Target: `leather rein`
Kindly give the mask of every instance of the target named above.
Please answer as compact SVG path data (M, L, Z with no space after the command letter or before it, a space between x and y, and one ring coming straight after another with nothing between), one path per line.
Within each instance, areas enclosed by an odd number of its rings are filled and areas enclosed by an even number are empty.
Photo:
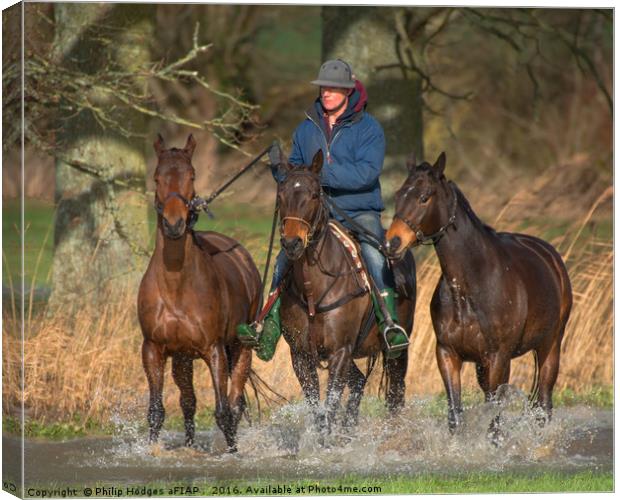
M322 313L340 307L355 298L365 294L367 290L358 281L358 289L345 295L326 305L321 305L323 300L336 283L338 279L348 274L356 274L355 267L345 249L343 251L350 270L337 274L332 273L322 267L320 263L323 246L322 244L315 259L321 272L334 278L330 284L316 301L314 297L311 284L305 266L302 266L303 282L303 292L297 290L292 280L288 289L292 297L301 305L308 310L309 317L313 318L317 313ZM280 223L280 233L282 238L284 225L287 220L297 221L305 225L308 229L303 242L305 254L308 250L313 250L319 242L324 241L324 237L328 229L329 208L325 200L322 189L319 195L320 207L316 214L311 222L299 217L287 216L282 217Z
M179 193L177 192L170 192L162 203L156 196L154 203L154 207L157 213L163 217L163 212L165 204L172 198L176 198L180 200L189 211L186 223L188 229L192 229L198 220L199 215L201 211L205 211L212 219L213 216L209 209L206 201L202 198L195 195L189 200Z

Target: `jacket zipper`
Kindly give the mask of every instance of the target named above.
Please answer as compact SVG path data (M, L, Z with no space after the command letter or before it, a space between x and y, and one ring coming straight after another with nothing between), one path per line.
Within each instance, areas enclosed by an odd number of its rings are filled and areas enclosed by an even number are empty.
M327 154L327 160L328 164L331 163L331 155L330 148L331 146L342 131L342 127L332 136L330 141L328 142L322 129L310 115L306 111L306 116L319 130L325 142Z

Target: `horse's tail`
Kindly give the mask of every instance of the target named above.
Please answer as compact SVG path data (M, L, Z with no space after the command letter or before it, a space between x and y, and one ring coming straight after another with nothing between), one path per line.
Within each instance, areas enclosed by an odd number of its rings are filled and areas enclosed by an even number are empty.
M539 388L539 362L537 353L534 349L533 353L534 363L534 376L528 399L529 405L533 405L538 396Z
M250 369L250 372L248 380L250 386L255 396L257 411L259 422L261 415L261 398L266 404L269 408L272 404L281 405L289 401L282 395L277 392L266 382L260 377L254 369ZM251 419L248 410L248 406L246 406L245 412L246 419L251 422ZM244 395L247 402L249 400L247 392L244 388Z

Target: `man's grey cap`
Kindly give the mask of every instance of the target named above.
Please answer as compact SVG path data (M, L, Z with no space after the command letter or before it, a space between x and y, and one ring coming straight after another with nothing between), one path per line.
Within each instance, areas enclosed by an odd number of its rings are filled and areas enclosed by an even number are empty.
M338 59L334 60L330 60L323 63L319 71L318 78L310 83L318 86L344 88L355 88L355 82L353 79L351 68L345 61Z

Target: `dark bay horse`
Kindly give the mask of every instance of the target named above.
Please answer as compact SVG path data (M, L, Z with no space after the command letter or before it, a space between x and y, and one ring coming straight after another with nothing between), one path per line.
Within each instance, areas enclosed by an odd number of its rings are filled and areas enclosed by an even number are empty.
M310 167L294 167L283 160L280 167L284 180L278 185L278 202L280 211L281 243L292 265L282 293L281 320L283 334L290 347L293 367L307 401L313 410L320 429L329 432L333 423L345 385L349 386L350 394L346 408L345 425L356 425L366 377L352 360L377 355L384 349L383 340L375 321L372 301L349 254L328 224L329 213L319 179L324 157L320 149ZM387 405L391 412L397 411L404 403L405 379L408 358L406 350L399 358L383 360L387 378ZM409 255L401 264L407 268L409 280L401 284L399 291L398 312L400 323L407 332L412 331L415 302L415 276L413 257ZM321 361L328 361L328 379L326 401L326 416L318 412L319 394L319 382L317 370ZM367 319L373 321L366 336L360 334Z
M479 220L458 187L444 177L445 157L443 152L433 166L425 162L416 167L415 160L408 161L409 174L404 184L396 194L396 209L394 219L386 235L391 254L396 258L416 243L434 243L442 272L431 302L431 315L437 341L436 348L437 363L447 392L449 428L453 431L462 421L460 370L464 361L475 362L478 382L488 402L494 397L499 386L509 381L511 359L533 350L539 368L537 404L545 410L548 419L552 416L552 392L559 370L561 342L572 304L572 294L568 273L560 256L551 245L537 238L524 234L497 232Z
M173 378L180 391L180 403L185 421L186 445L190 446L194 439L194 420L196 401L193 385L193 359L203 359L207 364L211 374L216 402L215 415L217 424L224 434L229 450L235 451L237 426L245 406L243 391L251 369L251 349L242 346L236 338L235 325L252 320L260 301L260 276L249 254L238 242L215 232L196 232L191 227L197 216L190 201L195 197L194 184L195 170L191 162L196 143L191 134L184 148L165 149L161 135L153 144L159 161L154 176L156 186L155 205L158 215L155 249L140 286L138 298L138 314L143 335L142 358L150 393L148 416L151 443L156 441L164 420L162 397L164 370L167 358L171 355Z

